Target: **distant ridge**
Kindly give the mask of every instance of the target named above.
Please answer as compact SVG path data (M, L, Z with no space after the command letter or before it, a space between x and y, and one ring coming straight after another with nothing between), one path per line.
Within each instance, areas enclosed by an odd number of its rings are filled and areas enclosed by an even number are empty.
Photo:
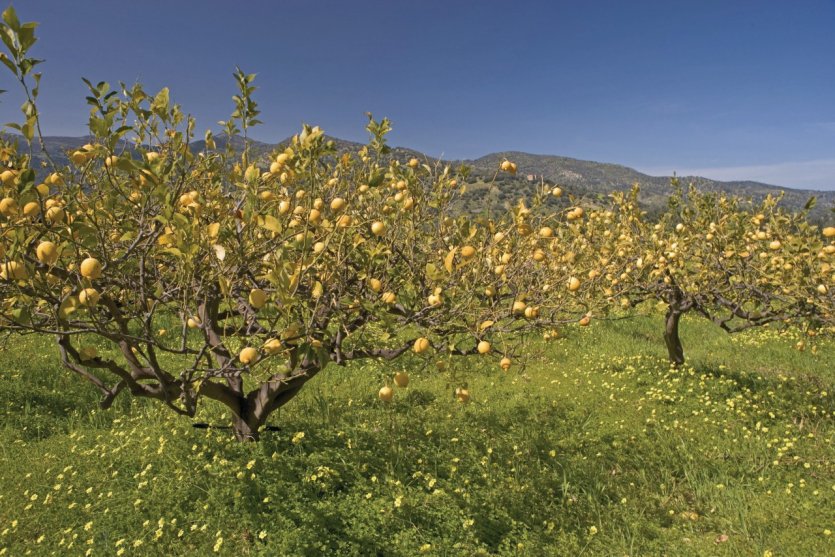
M625 191L637 182L641 188L641 201L650 212L663 210L670 191L670 176L651 176L622 165L590 161L553 155L541 155L515 151L506 151L488 154L473 160L448 161L454 164L464 164L472 168L472 181L476 186L491 183L499 190L498 197L505 200L533 189L533 185L540 181L565 186L568 192L582 196L600 196L615 190ZM775 195L783 192L785 206L796 210L802 208L813 195L817 198L817 204L809 216L814 220L831 222L835 219L832 210L835 205L835 191L821 191L783 187L752 181L719 181L697 176L679 176L684 185L692 183L703 190L727 192L731 194L759 199L769 194ZM89 136L75 137L46 136L45 141L46 149L55 162L61 165L70 164L66 153L92 141ZM250 139L250 145L254 155L260 157L289 142L290 137L274 144ZM415 150L403 147L392 147L392 156L401 159L416 157L425 160L436 161ZM504 159L513 160L520 169L515 177L502 173L496 176L496 170ZM357 151L363 144L334 137L327 137L335 142L339 151ZM468 197L471 203L480 204L479 188L475 187ZM243 137L233 136L231 140L234 150L243 149ZM218 148L224 148L229 139L222 134L214 137ZM203 139L191 143L192 150L197 152L206 148Z

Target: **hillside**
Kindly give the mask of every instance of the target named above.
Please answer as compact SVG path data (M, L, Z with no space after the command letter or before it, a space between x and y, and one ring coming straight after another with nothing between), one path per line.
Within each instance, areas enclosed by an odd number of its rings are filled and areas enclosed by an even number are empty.
M569 191L589 196L604 195L614 190L626 190L636 183L641 185L641 202L651 211L663 210L670 191L670 176L651 176L625 166L549 155L538 155L511 151L490 154L475 160L463 162L473 167L475 174L488 181L495 175L495 170L504 159L512 160L519 166L518 177L514 179L503 178L502 190L512 186L523 187L529 176L533 177L533 183L544 181L565 186ZM697 176L680 176L681 182L686 185L692 183L705 191L722 191L745 197L759 199L769 194L778 195L784 191L784 204L793 209L801 209L813 195L818 203L809 216L814 220L832 219L832 210L835 205L835 191L820 191L786 188L753 181L736 181L724 182Z
M508 202L523 194L532 192L536 184L542 181L563 186L572 194L585 197L605 195L614 190L625 190L637 182L641 187L641 201L649 212L656 213L664 209L669 192L670 176L651 176L625 166L550 155L541 155L512 151L489 154L474 160L449 161L454 164L471 167L471 186L466 198L466 210L479 211L489 204ZM758 199L770 194L784 193L784 203L788 208L801 209L813 195L817 198L817 204L810 214L811 219L818 222L833 221L832 211L835 206L835 191L819 191L785 188L753 181L738 181L724 182L696 176L680 177L684 184L693 183L703 190L728 192L737 195ZM58 165L68 164L67 152L91 141L90 136L74 137L61 137L51 136L45 138L46 150ZM260 157L287 143L287 139L275 144L251 140L253 154ZM519 170L516 177L503 174L496 176L496 169L505 157L517 163ZM415 150L402 147L394 147L391 155L402 160L413 157L432 160ZM336 143L338 151L355 151L361 147L360 143L330 137ZM236 136L231 139L236 150L243 149L243 138ZM192 149L196 152L205 148L205 141L199 140L192 143ZM225 147L227 138L221 135L215 138L218 148ZM42 156L36 154L36 159L45 160Z

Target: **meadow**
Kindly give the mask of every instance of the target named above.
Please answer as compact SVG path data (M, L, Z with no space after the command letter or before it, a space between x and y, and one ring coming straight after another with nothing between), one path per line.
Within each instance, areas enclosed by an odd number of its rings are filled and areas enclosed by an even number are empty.
M533 344L539 351L525 368L502 372L494 359L465 358L451 374L437 374L431 361L413 355L392 364L354 362L343 368L332 366L315 378L299 397L273 415L260 443L237 443L227 429L193 429L191 419L176 416L150 401L122 397L107 411L97 409L96 393L59 366L57 351L45 338L17 337L3 345L0 362L0 555L757 555L823 555L835 553L835 342L808 338L805 351L795 348L802 332L766 327L730 337L705 321L685 318L682 331L689 362L680 369L670 368L661 338L661 316L644 316L564 329L559 339ZM376 395L386 376L407 368L412 383L385 405ZM224 425L227 415L209 403L196 420ZM452 380L467 380L472 399L468 405L455 401Z

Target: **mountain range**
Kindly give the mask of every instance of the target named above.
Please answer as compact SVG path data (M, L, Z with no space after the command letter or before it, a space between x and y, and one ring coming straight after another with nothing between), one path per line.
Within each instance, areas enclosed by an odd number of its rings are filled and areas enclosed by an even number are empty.
M553 155L541 155L512 151L494 153L472 160L446 161L456 165L467 165L471 170L465 209L478 210L490 200L501 203L510 202L520 195L531 193L540 182L562 186L567 192L579 197L600 197L616 190L628 190L635 182L641 186L640 201L649 212L656 213L664 210L670 191L670 176L651 176L622 165L589 161ZM806 205L810 197L816 197L817 203L810 213L810 220L820 223L835 221L835 191L820 191L786 188L753 181L719 181L697 176L680 176L681 183L685 185L692 183L703 190L720 191L757 200L769 194L776 195L783 193L783 205L796 211ZM90 137L67 137L49 136L44 138L47 152L60 165L69 164L67 153L91 141ZM438 161L410 148L393 147L391 156L404 160L413 157L433 163ZM257 156L267 155L281 145L286 145L288 140L273 144L250 139L251 151ZM360 143L329 137L335 142L338 152L355 151L362 147ZM518 165L518 175L495 172L505 158L514 162ZM235 150L243 149L243 138L234 135L231 140ZM205 141L199 140L192 143L192 149L197 152L205 148ZM227 137L219 136L215 140L219 149L225 147Z

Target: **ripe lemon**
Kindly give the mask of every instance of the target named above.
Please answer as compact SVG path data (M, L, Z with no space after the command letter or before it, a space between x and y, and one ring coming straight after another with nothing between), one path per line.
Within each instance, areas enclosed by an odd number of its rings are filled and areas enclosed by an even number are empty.
M32 201L25 204L22 211L24 216L31 218L37 216L40 212L40 205L37 201Z
M15 179L16 175L15 171L9 170L4 170L0 175L0 181L5 185L9 184Z
M537 319L540 314L540 309L537 307L529 306L525 308L524 313L525 318L530 319Z
M250 291L248 299L250 304L253 308L258 309L262 308L266 304L268 296L266 292L259 288L257 288Z
M418 354L422 353L426 351L430 348L430 342L426 337L422 337L415 340L413 347L413 351Z
M386 231L386 224L380 221L375 221L371 226L371 231L375 236L380 237L384 235Z
M241 350L239 354L239 358L240 362L246 365L256 362L259 356L258 352L255 348L251 347L246 347Z
M390 402L393 398L394 394L394 390L388 386L384 386L379 390L378 395L381 401L386 402Z
M25 280L28 275L26 268L20 263L16 261L9 261L4 263L0 263L0 278L7 280Z
M44 216L47 223L50 224L59 224L65 222L66 215L63 209L59 206L50 206L47 210Z
M271 338L265 342L263 348L265 353L269 355L273 355L278 353L284 348L280 340L276 338Z
M39 244L36 249L36 256L39 261L47 265L52 265L58 260L58 249L55 243L48 241L44 241Z
M79 294L79 303L84 306L93 307L98 303L100 296L99 292L94 288L83 288Z
M9 217L13 216L17 213L18 207L17 202L11 198L7 197L0 200L0 214Z
M100 262L95 258L89 257L82 261L79 268L82 276L93 280L99 278L102 272L102 267Z

